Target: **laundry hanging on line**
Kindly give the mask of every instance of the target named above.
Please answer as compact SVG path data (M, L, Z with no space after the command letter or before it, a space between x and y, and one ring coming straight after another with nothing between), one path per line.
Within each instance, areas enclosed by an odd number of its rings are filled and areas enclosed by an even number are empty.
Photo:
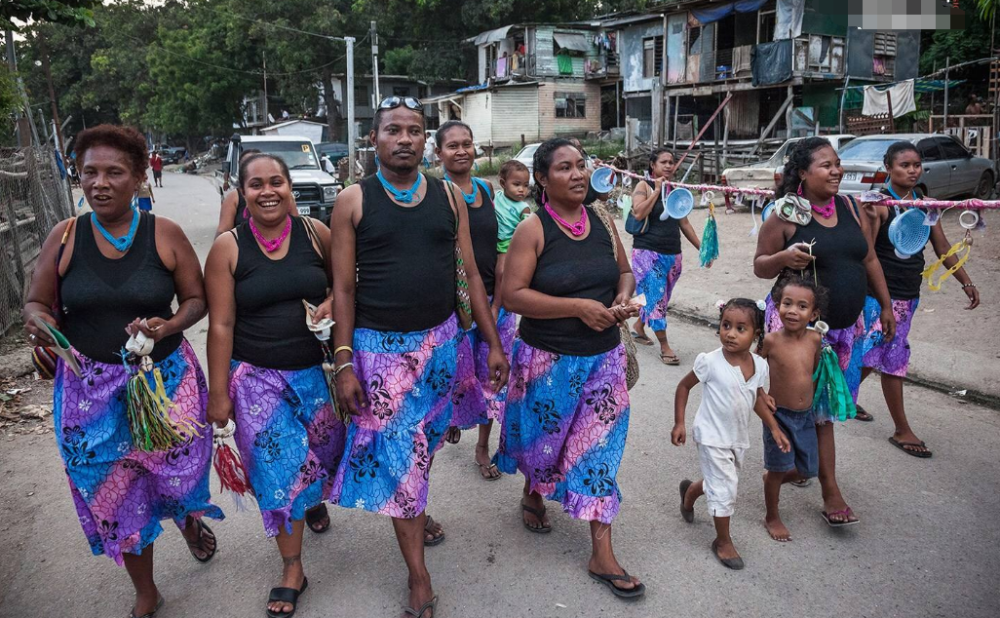
M863 115L870 116L889 113L889 103L887 95L891 97L892 109L892 116L896 118L916 110L914 91L914 80L910 79L880 90L875 86L868 86L864 88L864 94Z

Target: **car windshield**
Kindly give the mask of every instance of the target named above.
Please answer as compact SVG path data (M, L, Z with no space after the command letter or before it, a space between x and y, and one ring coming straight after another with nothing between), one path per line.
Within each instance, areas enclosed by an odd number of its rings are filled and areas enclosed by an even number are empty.
M524 147L516 156L515 159L528 159L532 158L539 145L535 144Z
M855 140L842 147L839 153L841 160L872 161L882 161L886 152L890 145L901 140L893 139L873 139L871 140Z
M307 142L293 141L287 142L262 142L254 144L250 147L258 148L263 152L281 157L290 169L319 169L313 150L312 145Z

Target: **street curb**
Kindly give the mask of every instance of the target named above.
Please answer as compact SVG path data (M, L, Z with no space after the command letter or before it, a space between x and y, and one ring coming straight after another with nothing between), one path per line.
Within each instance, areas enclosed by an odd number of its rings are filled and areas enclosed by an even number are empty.
M960 401L976 404L996 410L1000 410L1000 396L968 388L963 389L959 386L951 385L921 376L918 372L911 371L905 379L906 382L951 396ZM686 322L718 330L718 319L714 320L698 312L672 306L667 310L673 315ZM951 394L959 390L966 390L966 394L962 398Z

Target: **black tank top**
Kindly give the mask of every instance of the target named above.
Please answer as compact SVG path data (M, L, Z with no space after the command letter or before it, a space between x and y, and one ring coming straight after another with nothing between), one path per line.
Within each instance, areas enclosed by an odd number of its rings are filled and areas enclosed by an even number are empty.
M362 216L356 230L356 262L358 275L356 293L356 327L393 332L411 332L429 329L447 320L455 312L455 257L456 219L441 180L425 176L426 194L420 203L411 207L400 206L391 200L375 175L361 181L363 195Z
M919 298L925 261L923 251L904 259L898 257L888 235L889 226L896 217L895 208L888 206L888 217L879 229L875 242L874 249L882 267L890 297L897 300L910 300ZM918 190L914 189L915 200L924 197ZM882 194L891 195L886 189L882 189ZM869 287L869 295L873 295Z
M61 329L76 350L94 361L119 365L122 361L120 352L129 337L124 328L136 318L158 318L169 319L173 316L172 305L176 297L173 273L164 266L156 250L155 233L155 215L140 212L140 220L132 247L119 259L106 258L97 247L92 225L92 212L77 218L73 254L60 286L64 317ZM159 362L177 350L183 339L182 332L164 338L156 344L151 358Z
M325 299L328 285L324 262L315 249L301 218L293 217L288 254L279 260L269 259L257 244L247 222L238 224L236 231L239 253L234 275L235 283L236 318L234 329L233 359L269 369L298 370L322 364L323 358L320 343L306 326L303 298L316 306Z
M479 183L479 191L482 196L482 204L478 207L468 206L470 232L476 264L488 296L493 296L495 292L495 273L498 254L497 249L498 224L494 204L487 189L488 185L484 182L474 178L473 182Z
M566 235L544 208L537 212L542 223L544 236L544 246L538 258L530 288L547 295L564 298L582 298L596 300L609 308L614 300L620 275L613 253L612 240L606 228L591 207L587 207L591 230L584 240L573 240ZM523 317L520 323L520 336L530 346L553 353L580 356L592 356L606 352L616 347L620 341L619 327L615 324L602 332L596 332L578 318L539 319Z
M652 210L648 216L649 225L646 233L634 237L633 244L634 248L654 251L661 254L672 255L681 253L680 229L678 220L668 217L665 221L661 221L660 217L664 211L664 207L661 197L658 196ZM649 189L653 191L653 184L643 180Z
M851 326L856 322L864 306L867 287L867 275L864 263L868 250L868 243L846 199L838 195L835 199L838 224L832 228L821 226L815 213L808 225L797 226L791 238L786 241L785 248L799 242L816 242L812 249L819 284L827 289L829 300L827 312L821 317L833 330ZM812 278L813 270L811 265L805 271L806 276Z
M241 191L237 188L238 202L236 208L236 213L234 223L234 227L237 227L246 221L248 216L246 211L247 207L247 203Z

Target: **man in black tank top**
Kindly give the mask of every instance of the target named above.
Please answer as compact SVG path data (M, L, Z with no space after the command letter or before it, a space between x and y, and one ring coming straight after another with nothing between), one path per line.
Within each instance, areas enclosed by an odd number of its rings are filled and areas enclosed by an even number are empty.
M455 274L454 247L456 239L465 260L473 316L490 348L489 366L499 388L505 385L509 369L475 261L465 204L450 185L418 173L425 142L422 103L409 97L390 97L380 103L370 136L380 163L379 173L345 189L331 218L336 327L334 335L338 402L353 415L344 456L331 499L343 506L390 514L409 572L409 604L414 615L429 616L436 600L424 561L424 546L440 543L445 534L424 513L431 458L450 422L459 329L455 320ZM406 484L388 470L398 463L379 460L392 455L409 457ZM381 491L371 491L371 484L379 484ZM435 391L431 402L425 390ZM422 486L411 479L422 478Z

